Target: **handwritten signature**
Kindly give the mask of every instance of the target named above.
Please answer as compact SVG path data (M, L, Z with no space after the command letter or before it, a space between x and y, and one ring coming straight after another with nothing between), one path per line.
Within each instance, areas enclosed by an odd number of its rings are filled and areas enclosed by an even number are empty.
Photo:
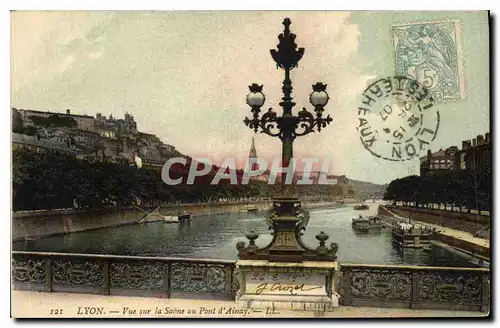
M256 287L256 294L259 295L268 289L268 290L272 292L275 291L289 292L293 296L297 295L297 293L301 291L303 292L312 290L320 288L322 288L323 287L319 286L309 288L305 288L304 284L287 285L283 285L279 283L276 283L272 284L269 288L269 283L262 283Z

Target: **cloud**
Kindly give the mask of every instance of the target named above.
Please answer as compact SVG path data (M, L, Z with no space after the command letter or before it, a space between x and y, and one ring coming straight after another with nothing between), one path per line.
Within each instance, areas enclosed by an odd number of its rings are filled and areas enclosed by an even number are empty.
M63 72L70 68L74 62L75 61L75 57L73 55L69 55L57 66L56 71L59 72Z
M14 93L23 87L28 87L42 80L51 79L55 75L60 74L67 70L75 61L79 59L81 52L92 51L84 35L95 26L110 19L113 14L104 12L56 11L18 11L11 14L11 47L13 56L11 57L12 77L11 82Z
M88 54L88 58L92 59L96 59L102 56L103 55L103 51L97 51L95 52L91 52Z

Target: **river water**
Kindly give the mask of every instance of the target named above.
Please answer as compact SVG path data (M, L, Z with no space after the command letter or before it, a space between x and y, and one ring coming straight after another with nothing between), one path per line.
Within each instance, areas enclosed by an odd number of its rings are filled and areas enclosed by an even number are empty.
M260 246L266 246L271 239L264 218L264 213L236 213L230 214L194 217L189 224L170 224L158 222L101 229L65 235L51 236L39 239L32 246L21 242L13 243L13 250L24 250L50 252L68 252L75 253L177 257L237 260L237 252L235 246L238 241L247 241L244 235L252 229L261 234L256 242ZM309 223L302 239L312 248L316 248L318 243L314 236L322 230L331 237L327 242L335 241L339 244L338 259L340 263L373 264L398 264L452 266L471 266L468 261L456 256L443 256L436 258L421 250L399 250L392 245L390 229L383 229L380 233L366 234L356 234L351 227L351 220L361 213L348 206L334 208L311 210ZM378 204L372 204L369 212L375 212ZM368 212L361 212L364 216Z

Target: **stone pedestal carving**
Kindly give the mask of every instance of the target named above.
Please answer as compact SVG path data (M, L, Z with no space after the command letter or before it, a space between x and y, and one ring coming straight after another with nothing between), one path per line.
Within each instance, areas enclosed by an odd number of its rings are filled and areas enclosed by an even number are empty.
M334 288L334 275L337 267L336 254L338 246L335 242L327 246L328 235L322 232L315 236L320 244L315 248L308 247L303 241L301 237L304 232L309 219L309 212L301 207L300 199L283 197L273 199L273 208L268 212L267 221L273 238L267 246L259 248L255 242L259 235L253 231L245 235L249 241L248 245L241 241L235 245L238 250L237 273L240 288L237 294L236 300L239 306L256 309L261 308L270 308L294 310L323 311L328 311L337 306L339 297Z
M334 289L334 278L337 267L337 262L315 261L305 261L300 263L272 262L265 260L237 260L237 274L240 288L235 299L240 307L259 309L273 308L278 309L314 311L329 311L338 306L338 295Z

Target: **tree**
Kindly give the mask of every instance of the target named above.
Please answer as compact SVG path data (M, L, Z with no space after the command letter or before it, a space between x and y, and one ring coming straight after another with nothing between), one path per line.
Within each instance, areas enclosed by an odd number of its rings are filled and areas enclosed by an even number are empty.
M21 115L17 109L16 108L12 108L12 131L16 133L19 133L20 129L21 131L23 127L23 121Z
M35 125L47 128L54 127L62 127L75 128L78 126L77 122L73 118L65 116L61 116L57 114L53 114L47 117L44 117L33 115L29 117Z
M421 205L436 204L444 204L447 210L447 203L452 205L452 211L454 206L459 206L460 212L464 206L470 209L478 208L481 210L489 210L491 207L491 176L488 167L479 169L475 177L473 172L469 170L462 170L442 172L442 173L424 177L412 176L393 180L388 186L384 195L384 200L392 200L398 202L402 201L407 203L415 201L417 206Z

